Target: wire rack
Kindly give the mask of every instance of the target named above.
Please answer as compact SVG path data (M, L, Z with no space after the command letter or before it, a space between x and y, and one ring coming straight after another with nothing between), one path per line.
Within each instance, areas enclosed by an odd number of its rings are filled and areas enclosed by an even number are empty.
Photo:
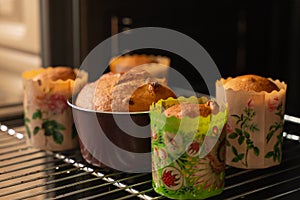
M151 173L134 173L132 174L95 167L85 162L81 155L79 150L64 152L53 152L45 151L34 148L27 144L24 136L25 128L19 123L23 119L19 119L17 124L17 120L0 123L0 199L167 199L155 193L152 188ZM216 196L210 199L299 199L300 191L300 119L292 116L285 116L284 140L283 145L283 160L281 164L272 168L256 170L243 170L230 167L226 167L226 176L224 192L220 195Z

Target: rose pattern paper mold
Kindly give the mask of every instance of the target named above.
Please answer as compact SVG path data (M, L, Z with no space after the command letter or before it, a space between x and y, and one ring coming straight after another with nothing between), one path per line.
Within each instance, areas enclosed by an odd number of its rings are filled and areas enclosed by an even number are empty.
M67 104L67 99L71 97L73 92L78 91L87 81L87 72L76 70L78 77L76 84L74 80L69 79L64 81L63 80L51 81L45 80L42 82L34 80L34 77L53 69L50 67L48 68L41 68L37 70L32 70L26 71L22 74L23 80L24 102L24 118L27 135L27 142L34 147L41 149L53 151L61 151L73 149L79 147L78 139L76 129L73 122L72 110Z

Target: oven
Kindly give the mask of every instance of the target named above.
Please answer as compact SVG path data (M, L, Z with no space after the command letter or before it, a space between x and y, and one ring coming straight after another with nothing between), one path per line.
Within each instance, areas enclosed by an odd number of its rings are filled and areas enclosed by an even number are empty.
M208 52L218 67L222 76L234 76L246 73L255 73L265 76L270 76L284 81L288 84L286 113L284 117L283 144L283 155L281 164L267 169L247 170L226 166L225 187L223 193L209 199L299 199L300 193L300 134L299 79L299 45L300 33L299 29L300 11L300 4L297 0L287 2L250 0L237 1L233 0L200 2L201 6L196 6L195 2L187 3L172 3L155 0L150 2L133 0L128 1L82 0L63 1L57 0L44 0L40 2L41 20L41 48L42 66L66 65L75 68L79 67L89 53L97 45L112 35L135 28L148 26L169 28L186 34L201 44ZM159 195L152 189L152 173L127 173L104 168L95 167L84 160L79 149L61 152L44 151L31 146L26 141L26 129L24 125L24 115L22 99L10 97L7 93L5 101L0 101L0 199L168 199ZM200 75L194 72L190 63L178 56L170 52L154 49L142 49L136 53L149 53L169 56L173 61L172 66L187 77L194 90L201 93L207 93L207 89ZM186 65L189 70L181 67ZM185 87L180 84L176 87Z

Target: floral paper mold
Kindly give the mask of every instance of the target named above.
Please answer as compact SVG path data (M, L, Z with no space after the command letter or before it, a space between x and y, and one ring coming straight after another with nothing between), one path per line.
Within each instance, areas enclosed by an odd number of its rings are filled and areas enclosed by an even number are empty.
M71 97L73 92L75 92L80 89L87 80L87 74L82 71L74 70L77 75L76 84L75 84L74 80L69 79L64 81L60 80L54 81L50 80L46 80L42 82L34 80L34 77L42 73L52 70L52 66L47 68L41 68L37 70L33 70L27 71L22 74L23 79L24 101L23 100L24 108L24 112L25 126L27 134L27 141L33 146L41 149L53 151L60 151L72 149L78 147L78 139L76 130L73 121L71 108L67 104L67 99Z
M216 98L220 100L226 99L228 106L228 121L226 127L226 164L238 168L253 169L266 168L280 164L282 159L282 132L284 120L285 103L286 95L286 84L277 80L275 81L271 79L278 87L279 91L274 90L270 93L264 91L260 92L251 91L235 90L230 88L224 89L224 84L232 78L221 79L216 82Z
M223 192L225 171L225 136L224 125L227 119L227 106L222 106L219 112L215 114L211 114L206 117L200 116L192 118L185 116L181 118L177 118L173 116L168 117L162 112L170 106L184 102L197 103L204 103L208 100L204 98L198 99L195 97L186 98L180 97L177 99L170 98L166 100L161 100L151 106L150 111L151 128L152 164L153 187L156 192L167 197L175 199L202 199L217 195Z

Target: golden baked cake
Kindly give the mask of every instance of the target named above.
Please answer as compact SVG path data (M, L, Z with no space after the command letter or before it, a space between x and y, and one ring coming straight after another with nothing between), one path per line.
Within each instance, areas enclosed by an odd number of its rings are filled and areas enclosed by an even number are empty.
M129 100L129 111L134 112L141 111L145 111L149 110L150 105L154 102L156 102L161 99L165 99L169 97L171 97L175 98L176 96L172 90L166 86L156 81L144 84L136 89L132 94Z
M75 80L76 76L76 74L74 70L72 68L68 67L58 66L59 67L55 67L50 70L43 72L39 74L32 79L35 81L39 80L42 81L49 80L56 81L60 79L64 81L69 80L67 79Z
M142 69L136 68L129 71L125 73L115 73L111 72L104 74L94 83L86 85L79 94L76 101L76 105L81 107L98 111L104 111L127 112L148 111L151 104L161 99L165 99L169 97L177 97L174 93L165 83L165 79L157 79L150 74L146 71Z
M273 82L268 79L267 78L256 75L251 74L249 75L244 75L240 76L230 79L224 84L225 88L230 88L234 90L254 91L257 92L265 91L269 93L273 91L274 90L279 91L279 89L277 85Z
M163 56L145 55L134 54L132 55L127 55L116 57L111 59L109 66L111 72L120 73L126 72L135 67L140 66L146 64L160 64L165 66L169 66L170 64L170 59L167 57Z
M145 111L149 110L150 105L160 99L165 99L171 96L175 98L175 94L163 83L159 82L159 80L155 78L150 74L144 70L136 68L129 71L123 75L114 87L112 91L112 96L113 100L111 105L113 111Z
M164 113L167 117L174 116L178 118L182 118L183 116L187 116L192 118L200 115L201 116L206 117L211 114L212 110L209 104L209 103L202 104L186 103L180 103L182 104L177 104L165 110Z
M111 107L112 101L112 92L116 84L119 80L121 77L121 73L116 73L108 72L110 73L103 74L99 79L97 82L94 95L93 94L93 99L94 109L98 111L112 111Z

